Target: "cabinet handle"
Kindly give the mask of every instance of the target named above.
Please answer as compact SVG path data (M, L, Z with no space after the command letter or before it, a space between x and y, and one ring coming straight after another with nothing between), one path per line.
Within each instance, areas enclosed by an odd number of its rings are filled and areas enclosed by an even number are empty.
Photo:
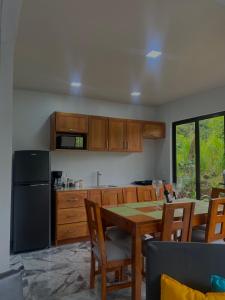
M110 141L106 140L106 146L107 150L109 147L109 142Z
M73 131L75 130L71 128L68 130Z

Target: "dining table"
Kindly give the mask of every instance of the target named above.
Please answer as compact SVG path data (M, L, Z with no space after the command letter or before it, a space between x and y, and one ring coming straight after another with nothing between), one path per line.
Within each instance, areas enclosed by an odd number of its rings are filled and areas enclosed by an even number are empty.
M101 215L104 226L116 226L132 235L132 300L141 300L142 272L142 241L144 235L158 233L161 231L163 208L165 201L163 200L158 200L156 201L151 201L127 203L110 206L103 206L101 209ZM176 199L175 202L195 202L195 207L192 227L207 223L208 208L209 206L209 200L199 200L187 198L183 198L181 199ZM179 210L177 213L177 217L179 217Z

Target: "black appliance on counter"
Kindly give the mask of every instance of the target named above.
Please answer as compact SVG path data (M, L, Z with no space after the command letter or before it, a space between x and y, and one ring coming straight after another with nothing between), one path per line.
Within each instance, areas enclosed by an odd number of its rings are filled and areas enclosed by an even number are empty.
M150 185L152 185L152 180L143 180L141 181L134 181L132 184L145 186Z
M51 191L50 180L50 166L49 151L43 151L35 150L33 151L17 151L14 153L13 166L13 179L12 202L11 250L14 253L37 250L46 248L50 246L50 195Z
M52 171L51 174L51 184L52 188L57 187L63 186L62 185L62 175L63 171Z

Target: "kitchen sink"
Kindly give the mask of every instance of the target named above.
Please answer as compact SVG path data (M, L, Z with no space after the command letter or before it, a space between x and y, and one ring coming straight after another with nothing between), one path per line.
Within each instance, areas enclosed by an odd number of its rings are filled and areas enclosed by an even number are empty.
M101 188L114 187L118 187L115 185L98 185L100 186L95 185L97 186L92 186L89 188Z

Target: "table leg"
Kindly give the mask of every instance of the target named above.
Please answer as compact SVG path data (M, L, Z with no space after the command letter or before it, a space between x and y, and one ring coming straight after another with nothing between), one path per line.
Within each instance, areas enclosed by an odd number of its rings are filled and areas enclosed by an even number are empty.
M142 246L141 237L138 233L138 230L136 229L133 235L132 248L132 300L141 300L141 295L142 277Z

